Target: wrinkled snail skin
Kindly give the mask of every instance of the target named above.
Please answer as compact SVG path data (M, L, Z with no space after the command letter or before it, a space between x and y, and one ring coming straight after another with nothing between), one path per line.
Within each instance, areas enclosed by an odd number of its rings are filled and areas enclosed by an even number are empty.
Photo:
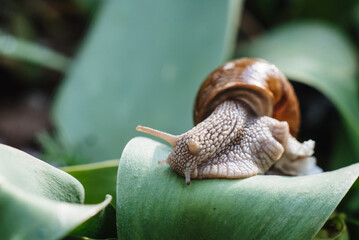
M314 141L310 140L300 144L294 137L298 133L300 116L298 102L293 89L289 82L275 66L261 59L242 58L227 63L218 68L209 75L202 85L197 95L194 107L194 118L196 126L184 134L176 136L146 127L138 126L136 129L164 139L172 145L173 149L166 159L158 162L161 164L168 163L175 172L185 178L188 185L191 179L216 178L243 178L266 173L271 167L277 171L291 175L300 175L321 171L315 166L315 157L310 157L314 152Z

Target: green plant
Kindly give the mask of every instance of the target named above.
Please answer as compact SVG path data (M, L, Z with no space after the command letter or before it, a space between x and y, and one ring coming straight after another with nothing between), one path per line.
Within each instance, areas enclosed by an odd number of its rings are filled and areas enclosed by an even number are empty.
M3 239L111 239L115 238L156 239L216 239L221 238L268 239L345 239L358 237L359 199L358 177L359 173L359 117L356 52L358 47L353 44L359 35L351 26L358 26L357 16L358 3L345 1L349 7L338 7L334 0L327 3L330 7L313 19L312 10L321 8L307 0L287 1L292 10L281 15L269 1L255 1L249 2L243 15L243 0L211 1L168 1L108 0L97 4L99 8L88 33L77 56L71 60L57 53L22 38L16 38L0 32L0 56L5 59L24 61L66 73L64 81L57 94L53 108L53 118L56 129L56 138L43 133L41 141L46 153L42 156L53 164L64 167L60 170L15 149L0 145L0 234ZM191 128L191 107L196 92L203 79L211 70L227 60L239 56L261 57L273 63L291 80L311 86L326 96L338 110L341 120L336 128L325 130L337 134L323 174L302 177L258 176L241 180L207 180L195 181L189 186L185 186L184 181L167 167L157 165L157 161L164 159L170 150L168 146L146 138L136 138L135 126L140 123L168 132L181 133ZM20 44L10 52L2 46L10 38ZM264 31L258 36L248 33L248 24ZM332 18L340 9L346 20L338 23ZM240 36L245 36L252 40L237 39L238 23L243 16ZM94 9L92 2L80 1L86 9ZM248 9L259 15L257 21L249 16Z

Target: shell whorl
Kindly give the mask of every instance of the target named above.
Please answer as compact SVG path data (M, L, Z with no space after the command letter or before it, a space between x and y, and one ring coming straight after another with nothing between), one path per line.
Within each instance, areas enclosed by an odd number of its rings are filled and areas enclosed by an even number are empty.
M300 121L300 114L298 101L292 86L283 74L272 64L262 59L246 58L241 58L226 63L214 70L206 79L201 86L196 98L193 115L195 124L196 125L208 117L219 104L229 99L234 99L242 101L249 105L258 116L269 116L281 121L287 121L292 135L295 137L299 129Z

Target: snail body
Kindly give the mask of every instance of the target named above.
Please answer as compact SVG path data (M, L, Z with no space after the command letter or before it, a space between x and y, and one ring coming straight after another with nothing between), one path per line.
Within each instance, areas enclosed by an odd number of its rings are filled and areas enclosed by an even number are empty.
M194 117L195 127L183 134L176 136L146 127L138 126L137 130L148 133L161 138L170 143L174 148L165 160L159 161L159 165L168 163L176 173L186 178L186 183L189 184L191 179L216 178L243 178L267 172L273 165L285 174L298 175L308 171L308 162L312 172L315 167L315 159L310 157L313 153L314 143L312 139L300 144L294 137L298 132L300 120L299 104L291 84L275 66L266 61L260 59L242 58L226 63L215 70L205 79L198 92L194 107Z

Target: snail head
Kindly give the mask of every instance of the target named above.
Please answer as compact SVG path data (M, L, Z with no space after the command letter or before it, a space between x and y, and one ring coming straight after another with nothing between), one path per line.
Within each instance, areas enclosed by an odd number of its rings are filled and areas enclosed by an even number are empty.
M166 141L172 145L173 149L166 159L158 162L160 165L168 163L175 172L181 176L185 177L187 186L190 184L191 175L196 175L197 166L200 161L201 144L192 137L188 132L181 135L174 135L167 133L154 129L147 127L141 126L137 126L136 129L138 131L144 132L160 138Z

